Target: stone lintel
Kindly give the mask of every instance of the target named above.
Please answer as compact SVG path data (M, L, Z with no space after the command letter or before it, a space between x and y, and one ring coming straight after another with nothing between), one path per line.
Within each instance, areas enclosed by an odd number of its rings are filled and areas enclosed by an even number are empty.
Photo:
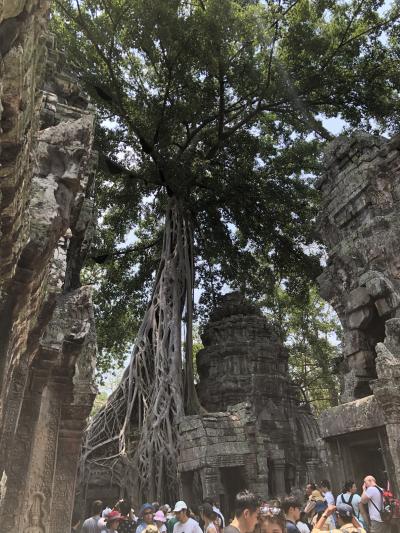
M321 413L319 420L319 425L322 438L325 439L358 431L380 427L385 424L383 414L379 407L375 397L371 395L366 397L334 407Z

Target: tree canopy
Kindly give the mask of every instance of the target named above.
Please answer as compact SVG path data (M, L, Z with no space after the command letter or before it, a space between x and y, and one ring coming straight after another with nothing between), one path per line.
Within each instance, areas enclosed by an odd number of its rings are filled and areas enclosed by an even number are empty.
M363 128L379 132L395 130L399 113L399 77L398 56L391 39L397 30L398 10L395 4L386 11L384 1L284 0L269 1L223 0L56 0L51 24L72 65L99 112L97 143L101 156L97 202L102 217L94 263L87 274L100 286L97 294L100 367L106 370L112 359L124 359L138 329L161 255L163 226L168 197L178 197L193 228L194 242L195 285L202 288L205 310L222 284L245 288L251 295L260 296L273 287L277 277L286 279L289 287L296 289L319 271L317 255L310 253L310 245L315 239L313 224L317 199L308 176L319 174L321 150L331 136L323 125L323 117L341 117L350 128Z

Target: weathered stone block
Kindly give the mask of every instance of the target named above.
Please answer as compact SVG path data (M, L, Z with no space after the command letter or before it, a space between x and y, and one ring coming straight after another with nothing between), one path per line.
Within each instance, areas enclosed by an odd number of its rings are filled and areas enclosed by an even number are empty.
M348 318L348 324L350 329L365 329L371 321L374 315L372 307L365 307L351 313Z
M368 292L365 287L358 287L350 292L348 298L346 308L347 306L347 310L351 312L357 310L362 307L370 305L371 298Z

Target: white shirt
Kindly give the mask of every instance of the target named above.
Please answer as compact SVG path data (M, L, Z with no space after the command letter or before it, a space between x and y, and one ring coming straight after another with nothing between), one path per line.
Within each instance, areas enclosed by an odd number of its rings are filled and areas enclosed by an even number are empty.
M334 497L331 491L328 491L324 493L324 498L328 505L334 505L335 503Z
M85 520L82 526L81 533L98 533L100 530L99 522L100 518L100 515L96 515L92 517Z
M190 518L184 523L178 522L174 524L173 533L203 533L198 523L194 519Z
M368 487L365 492L369 498L368 503L368 508L370 519L374 521L383 522L380 515L379 510L382 510L382 505L383 501L381 493L375 486L373 487ZM373 502L375 505L374 507Z

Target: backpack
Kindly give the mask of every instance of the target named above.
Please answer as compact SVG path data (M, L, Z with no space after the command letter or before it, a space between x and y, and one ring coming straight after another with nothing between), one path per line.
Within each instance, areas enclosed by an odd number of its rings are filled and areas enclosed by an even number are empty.
M349 499L347 502L344 498L343 492L340 497L341 497L342 503L344 503L350 505L352 507L354 516L358 519L360 514L356 515L355 510L351 502L352 502L354 494L351 494Z
M387 491L383 491L380 487L376 486L381 495L382 499L382 508L380 509L376 506L372 499L370 499L371 503L376 509L379 513L381 518L384 523L390 523L393 517L394 511L395 510L394 501L390 496L393 496Z

